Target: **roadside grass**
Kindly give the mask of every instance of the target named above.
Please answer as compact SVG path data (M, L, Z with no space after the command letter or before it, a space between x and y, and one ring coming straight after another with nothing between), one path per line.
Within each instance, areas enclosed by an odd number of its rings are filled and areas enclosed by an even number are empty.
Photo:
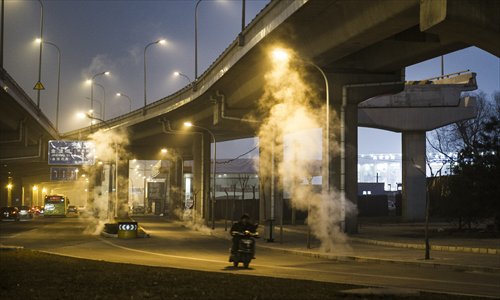
M152 267L72 258L27 250L0 250L0 299L170 299L250 299L254 300L269 299L281 299L285 300L302 299L402 299L396 296L357 296L340 294L341 290L359 288L359 286L301 280L275 278L196 271L171 268ZM470 299L472 298L437 294L421 293L420 296L403 297L403 299Z

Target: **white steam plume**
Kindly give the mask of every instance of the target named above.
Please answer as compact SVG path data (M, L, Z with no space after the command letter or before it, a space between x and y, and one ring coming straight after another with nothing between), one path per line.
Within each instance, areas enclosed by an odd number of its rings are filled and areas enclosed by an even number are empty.
M316 159L317 153L321 153L322 145L322 139L311 133L312 129L321 128L324 123L324 106L318 109L319 97L301 75L306 73L299 64L295 65L291 63L295 55L291 50L272 53L272 68L265 76L265 94L259 101L260 109L268 115L259 128L259 136L261 148L260 171L263 176L269 176L274 168L283 181L283 188L288 191L291 196L292 205L298 210L309 211L307 223L314 235L321 241L321 251L329 252L346 246L346 237L340 227L343 208L346 214L355 213L356 209L353 205L346 205L342 202L351 203L347 201L342 201L340 193L336 191L325 193L314 190L310 184L311 178L315 175L312 161ZM338 149L337 145L331 145L331 149ZM286 151L284 148L285 138L287 142ZM335 116L330 117L334 120Z

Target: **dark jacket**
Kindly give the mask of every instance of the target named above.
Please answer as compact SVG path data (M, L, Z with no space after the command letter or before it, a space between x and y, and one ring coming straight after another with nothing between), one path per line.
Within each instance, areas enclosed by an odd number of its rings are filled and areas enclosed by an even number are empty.
M233 237L237 237L233 235L233 231L242 232L242 233L246 231L247 230L251 232L256 232L256 226L250 223L244 224L243 222L239 221L232 225L230 232Z

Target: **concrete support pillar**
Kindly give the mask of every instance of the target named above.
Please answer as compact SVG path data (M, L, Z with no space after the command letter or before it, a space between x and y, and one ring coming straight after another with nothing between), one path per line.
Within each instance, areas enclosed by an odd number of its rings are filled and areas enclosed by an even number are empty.
M347 233L357 233L358 227L357 214L344 209L349 206L347 200L356 206L358 197L357 188L357 169L358 139L357 130L358 126L357 105L367 99L384 93L397 92L403 89L403 84L390 84L385 82L399 82L401 74L397 72L385 74L358 74L332 73L328 74L330 101L330 124L329 149L324 149L323 158L325 162L325 155L329 155L329 164L323 175L329 177L330 192L337 193L336 197L340 197L342 202L341 217L344 221L344 228Z
M211 162L210 153L211 140L209 135L205 133L201 133L194 137L195 141L193 144L193 192L196 198L195 203L196 214L195 218L198 220L201 218L208 222L210 207L210 187L209 189L210 181Z
M170 185L169 194L169 210L171 216L175 216L175 211L181 211L184 207L182 194L183 184L182 180L183 178L183 162L182 158L175 158L170 161L169 172L169 187Z
M426 168L426 135L425 131L404 131L402 134L402 174L403 218L408 221L424 220L425 216L426 196L426 176L425 172Z
M344 188L345 192L345 199L357 205L358 189L357 169L358 159L358 147L357 104L348 103L344 109L345 127L345 151L343 159L344 159L344 172L345 184ZM345 208L341 213L343 218L345 215L345 220L344 227L346 232L355 233L358 231L358 224L357 215L349 212L346 213Z

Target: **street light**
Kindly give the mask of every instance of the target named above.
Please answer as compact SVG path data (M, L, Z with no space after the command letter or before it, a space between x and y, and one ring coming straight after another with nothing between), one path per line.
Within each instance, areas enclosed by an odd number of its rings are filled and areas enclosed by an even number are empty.
M36 185L35 184L32 188L32 203L35 203L35 205L39 205L38 196L38 186ZM35 199L35 194L36 196L36 202Z
M8 205L6 206L11 206L12 204L12 192L13 184L9 182L6 187L8 191L7 199Z
M167 148L163 148L159 151L163 154L167 154L168 153L168 149Z
M188 79L189 84L192 84L192 80L189 78L190 77L180 72L177 71L172 74L177 77L180 76L186 79L187 81Z
M429 188L427 184L427 177L426 170L422 166L418 164L412 159L413 166L422 174L423 174L426 179L426 196L425 217L425 228L424 232L425 248L425 260L429 260L430 258L430 245L428 231L430 209L430 205Z
M41 84L41 80L42 52L42 43L40 43L39 46L39 57L38 76L38 80L34 87L35 90L37 90L37 108L40 109L40 91L44 88L42 82ZM44 17L43 11L44 9L43 4L41 0L38 0L41 9L40 12L40 36L41 42L43 39L43 15Z
M97 102L99 105L99 114L102 118L103 106L102 102L96 99L94 99L94 102ZM94 109L90 109L89 111L92 115L93 114L95 110ZM90 98L89 97L85 97L85 99L90 100Z
M131 108L132 102L131 98L127 95L119 92L115 94L117 95L115 96L120 97L124 97L128 99L129 103L129 113L131 112Z
M42 40L41 38L37 38L35 41L38 43L42 44L42 43L54 46L58 53L58 71L57 88L56 109L56 130L58 130L59 118L59 107L60 101L59 103L60 95L60 84L61 64L61 52L59 47L55 44L51 42Z
M102 116L101 116L105 121L105 116L106 100L106 92L104 86L95 82L94 84L100 87L103 91L103 101L101 110Z
M325 100L326 104L325 123L325 133L324 148L326 149L325 153L324 170L325 170L324 175L326 175L324 180L326 189L325 187L326 192L330 191L329 184L330 186L329 173L329 146L330 124L330 108L329 85L328 78L322 68L310 61L300 60L301 63L312 66L322 75L325 85ZM288 63L290 59L290 54L286 50L279 48L274 48L271 54L274 62L279 63Z
M183 125L188 128L194 127L197 128L204 130L210 134L213 140L214 146L214 151L213 172L213 189L212 193L213 197L211 205L212 227L212 229L215 229L215 212L216 190L216 140L215 136L212 131L206 128L201 126L195 125L191 122L184 122Z
M194 78L196 82L198 78L198 7L202 0L198 0L195 6L195 76Z
M161 39L150 43L145 46L143 54L144 54L144 115L145 113L145 108L147 104L147 84L146 86L147 80L147 73L146 54L146 50L152 45L158 44L162 45L166 44L166 40L165 39Z
M110 73L109 71L105 71L103 72L97 73L92 76L90 80L87 80L87 83L90 83L91 89L91 95L90 99L91 103L91 109L93 109L93 101L94 103L93 96L93 83L95 82L95 78L99 76L106 75L110 75Z

